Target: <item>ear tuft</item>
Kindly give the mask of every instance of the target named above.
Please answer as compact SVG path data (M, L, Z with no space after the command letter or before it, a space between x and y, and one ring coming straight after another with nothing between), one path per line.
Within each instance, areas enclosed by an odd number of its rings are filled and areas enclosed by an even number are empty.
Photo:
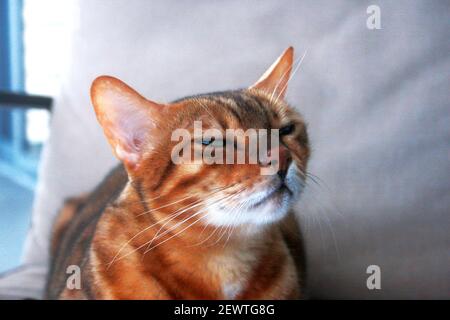
M254 84L249 88L254 88L265 91L270 94L272 98L279 98L283 99L286 91L292 69L294 52L294 48L291 46L282 53L282 54L266 71L255 84Z

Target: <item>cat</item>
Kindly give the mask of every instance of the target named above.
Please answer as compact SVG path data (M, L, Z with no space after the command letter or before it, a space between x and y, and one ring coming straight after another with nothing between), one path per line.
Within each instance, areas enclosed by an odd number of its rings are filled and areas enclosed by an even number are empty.
M47 299L297 299L305 297L304 258L301 235L292 207L304 187L310 150L306 125L303 119L284 99L293 66L294 49L289 46L256 83L246 89L190 96L165 105L146 99L120 80L109 76L102 76L94 80L91 89L91 97L97 118L116 156L121 162L91 194L67 201L55 221L51 249L51 260L46 292ZM238 164L174 163L171 155L176 142L170 137L174 130L181 128L190 132L194 121L201 121L204 129L279 129L279 144L276 148L270 145L269 154L278 153L276 174L261 175L261 168L270 165L272 161ZM212 149L213 153L225 148L218 139L204 138L199 143L194 140L195 150ZM80 285L75 287L68 285L70 275L67 271L69 266L79 266Z

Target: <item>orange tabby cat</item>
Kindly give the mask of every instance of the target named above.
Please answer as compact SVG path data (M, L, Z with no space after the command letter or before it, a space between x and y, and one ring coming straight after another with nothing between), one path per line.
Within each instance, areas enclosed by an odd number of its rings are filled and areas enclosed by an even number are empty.
M118 79L106 76L98 77L92 85L91 95L96 115L115 154L123 163L111 172L94 192L87 196L68 201L55 222L51 266L47 287L47 297L51 299L299 299L304 293L301 241L297 225L290 208L302 190L309 154L308 137L303 119L283 100L293 64L293 48L288 48L252 87L247 89L200 95L185 98L169 104L162 104L147 100ZM172 133L178 129L192 130L194 121L202 121L203 129L216 129L222 132L226 129L279 129L279 146L269 152L278 153L278 171L272 175L261 175L261 168L270 163L264 162L236 164L174 163L172 153L178 141L172 141ZM81 269L81 288L67 286L68 277L67 268L73 264ZM210 147L216 152L224 146L208 139L201 141L200 149Z

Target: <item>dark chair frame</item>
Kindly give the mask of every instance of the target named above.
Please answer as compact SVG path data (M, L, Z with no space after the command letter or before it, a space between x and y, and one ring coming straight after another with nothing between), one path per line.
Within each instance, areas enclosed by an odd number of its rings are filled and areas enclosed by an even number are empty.
M52 110L53 99L50 97L38 95L31 95L23 93L18 93L6 91L0 91L0 108L5 108L35 109L41 109L48 110L50 113Z
M47 111L51 114L53 102L52 97L37 95L0 90L0 111L14 117L11 123L16 123L16 127L9 133L10 137L0 137L0 153L1 159L0 163L5 171L5 165L7 170L14 179L31 188L35 185L37 178L37 169L41 145L30 154L27 148L25 140L23 124L17 124L25 122L25 111L34 109Z

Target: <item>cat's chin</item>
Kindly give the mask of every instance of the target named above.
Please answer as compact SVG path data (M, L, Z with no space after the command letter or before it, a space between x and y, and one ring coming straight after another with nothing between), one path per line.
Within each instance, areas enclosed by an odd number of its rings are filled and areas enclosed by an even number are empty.
M287 214L292 205L294 199L293 194L287 187L284 186L274 192L270 193L261 199L253 203L241 206L239 211L227 210L227 208L211 205L209 208L207 218L207 223L218 227L221 226L240 226L245 225L264 226L272 224L277 222L284 218Z
M218 205L215 203L208 204L208 213L205 219L209 225L213 225L218 227L227 226L249 226L262 227L273 224L283 219L287 214L295 201L299 198L304 186L304 182L298 173L298 169L295 163L291 163L284 181L274 179L269 186L259 190L249 190L241 195L240 203L229 205Z

